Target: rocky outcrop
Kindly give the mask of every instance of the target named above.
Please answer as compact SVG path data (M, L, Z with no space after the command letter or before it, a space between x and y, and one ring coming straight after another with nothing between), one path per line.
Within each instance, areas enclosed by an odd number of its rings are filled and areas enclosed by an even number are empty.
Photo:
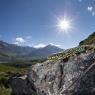
M82 79L81 79L77 85L77 87L74 92L73 95L95 95L95 66L90 70L89 71Z
M84 46L86 47L82 50L79 49L80 47L77 49L76 48L74 49L67 50L62 53L57 54L57 58L56 60L56 55L52 55L53 59L48 60L42 63L38 63L31 67L29 72L26 77L18 74L11 76L10 77L7 82L7 86L12 88L12 95L95 95L95 46L91 46L91 45L89 46ZM75 52L76 51L78 52Z
M35 86L31 80L31 83L28 79L28 77L24 76L26 77L21 77L13 76L15 77L10 77L6 82L6 87L9 88L9 86L12 90L11 95L37 95L36 89Z
M57 60L47 60L47 61L43 63L39 63L31 67L31 69L28 77L30 82L33 81L35 86L37 90L38 95L95 95L95 64L94 66L95 58L95 50L88 50L88 51L78 54L76 54L72 56L69 57L67 61L66 59L65 62L63 59Z

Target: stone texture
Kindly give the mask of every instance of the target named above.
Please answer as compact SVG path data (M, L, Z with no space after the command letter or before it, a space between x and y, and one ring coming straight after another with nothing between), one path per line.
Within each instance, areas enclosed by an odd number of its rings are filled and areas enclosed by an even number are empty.
M26 77L20 76L14 76L10 78L9 79L7 82L8 86L12 88L12 95L95 95L95 65L92 66L92 64L95 64L95 52L94 50L92 51L83 53L69 57L70 58L66 61L62 60L64 59L56 60L52 61L48 60L42 63L38 63L31 67L29 72ZM88 69L91 65L92 67L89 69Z
M95 67L94 65L93 68L91 68L89 72L82 77L80 79L80 77L85 71L89 66L95 62L95 53L93 50L92 52L82 53L78 55L75 55L69 58L69 60L65 62L61 60L53 61L49 61L49 60L43 63L39 63L31 67L31 71L29 72L29 76L28 76L30 81L33 80L34 84L36 87L38 95L87 95L87 92L88 93L94 93L93 95L95 95L95 70L94 71ZM89 95L91 95L92 94L88 94Z

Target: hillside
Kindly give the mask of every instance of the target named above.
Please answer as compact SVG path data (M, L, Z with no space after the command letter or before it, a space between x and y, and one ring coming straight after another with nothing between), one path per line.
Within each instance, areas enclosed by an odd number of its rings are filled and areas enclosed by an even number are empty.
M22 62L17 61L14 63L18 65L15 66L10 63L10 66L6 64L1 64L1 68L2 66L4 69L1 69L1 76L3 71L4 74L5 74L9 72L13 72L13 74L17 72L18 71L23 73L24 72L28 72L25 79L21 78L24 76L20 75L20 77L16 75L15 75L10 78L8 78L9 84L8 84L10 88L8 89L11 94L10 89L12 89L12 93L15 93L15 95L55 95L95 95L95 89L94 91L95 85L95 45L93 41L95 33L94 35L94 33L91 35L85 40L83 41L86 43L88 42L89 44L82 44L76 47L65 50L58 53L54 53L53 55L54 50L59 50L59 48L54 46L49 45L43 48L41 48L33 52L34 55L35 53L37 57L38 56L35 52L37 51L39 55L40 54L43 54L45 57L45 53L47 52L51 53L46 60L32 60L28 63L23 61ZM23 65L19 66L18 64L22 64L25 63L25 66L27 63L27 65L24 69ZM7 89L3 90L1 91L6 91ZM34 63L32 66L29 64L31 64ZM31 56L31 51L29 56ZM9 66L8 68L4 66ZM30 69L29 68L30 65L31 66ZM4 78L5 76L3 74L3 76ZM4 71L6 68L5 72ZM19 86L20 83L20 88ZM1 77L2 79L2 75ZM3 93L2 95L4 95ZM12 85L13 84L15 85Z
M16 76L12 77L10 84L10 86L12 89L16 89L15 91L13 90L12 90L16 95L20 95L15 93L21 93L27 95L35 95L34 92L38 95L95 95L95 89L94 91L95 85L95 44L87 45L82 44L80 46L68 49L59 53L56 53L49 56L47 60L43 62L39 62L31 67L27 75L27 78L23 80L18 77ZM21 87L20 89L19 86L19 82L18 84L19 78L20 80ZM91 37L93 40L93 36L92 38L91 34L89 39L91 40ZM11 85L11 83L15 83L17 84ZM50 48L46 47L46 51L48 49ZM19 88L18 90L15 87ZM29 91L26 89L30 89ZM27 83L28 81L28 84L24 84ZM23 82L25 83L21 84ZM21 90L24 89L23 91ZM31 94L26 94L29 93ZM88 41L87 39L86 41ZM15 77L15 81L14 79ZM30 83L30 87L29 85ZM31 87L32 85L32 89ZM24 91L25 89L25 93ZM25 87L27 88L24 88Z
M47 61L40 64L40 63L34 65L31 69L29 77L31 83L31 80L35 82L34 83L38 91L42 95L43 95L42 93L45 93L45 95L95 95L95 89L94 91L95 83L95 45L82 45L84 46L80 46L66 50L63 52L59 53L49 56ZM42 91L44 92L41 92Z
M18 46L14 44L10 44L2 41L0 41L0 60L5 60L16 59L20 58L18 59L32 59L45 58L50 55L54 53L57 53L63 50L63 49L60 48L53 45L48 45L45 47L41 48L37 48L25 46Z
M86 45L95 44L95 32L92 34L87 38L79 43L79 45Z
M95 48L94 48L90 50L88 49L86 49L86 52L80 52L79 54L75 54L70 56L69 57L64 59L64 58L60 57L60 59L54 60L47 60L47 61L40 64L39 63L34 65L31 69L29 77L31 83L31 80L35 82L34 83L39 93L42 93L41 91L44 91L42 92L46 94L44 95L95 95L95 89L94 91L95 83ZM44 94L40 94L42 95Z

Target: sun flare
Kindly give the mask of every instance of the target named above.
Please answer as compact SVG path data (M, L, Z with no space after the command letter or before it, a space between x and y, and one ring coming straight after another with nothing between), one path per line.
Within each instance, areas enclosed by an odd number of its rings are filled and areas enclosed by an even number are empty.
M71 22L69 20L65 19L60 19L58 23L58 26L61 31L68 31L71 27Z

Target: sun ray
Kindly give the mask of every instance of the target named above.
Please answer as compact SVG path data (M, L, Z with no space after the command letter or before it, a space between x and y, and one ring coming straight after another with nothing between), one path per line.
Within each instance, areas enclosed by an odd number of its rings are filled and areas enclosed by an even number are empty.
M64 19L65 20L60 20L58 25L60 29L64 30L68 30L70 27L70 22L68 20Z
M71 31L72 27L72 20L68 19L65 17L62 19L63 18L59 19L58 17L58 20L57 25L59 32L64 33L69 33L67 32Z

